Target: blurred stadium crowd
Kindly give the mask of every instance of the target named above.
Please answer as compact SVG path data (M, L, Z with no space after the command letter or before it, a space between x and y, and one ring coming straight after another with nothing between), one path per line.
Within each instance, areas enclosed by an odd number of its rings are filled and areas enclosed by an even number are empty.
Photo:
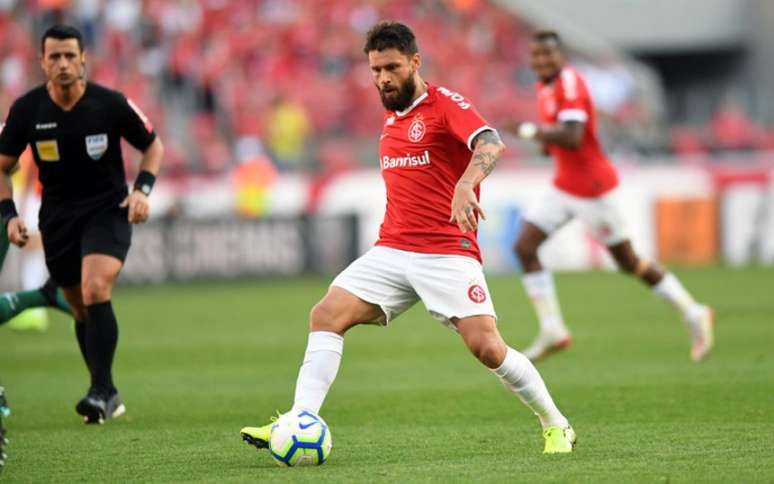
M424 77L432 82L445 83L474 100L480 111L496 125L507 119L532 119L536 116L532 76L526 64L526 41L530 28L508 11L488 0L244 0L0 0L0 108L5 114L12 100L41 80L37 63L39 32L54 22L68 22L82 29L86 37L88 78L121 90L145 110L164 139L167 150L164 175L169 179L198 175L220 175L237 171L244 161L263 160L265 171L302 171L316 173L332 173L367 164L374 159L382 111L361 49L365 31L379 19L394 18L408 22L416 31L424 61ZM732 104L724 107L701 126L668 126L659 120L660 109L642 100L635 81L622 63L580 58L575 60L589 80L614 150L633 152L656 149L688 154L723 149L774 148L774 131L757 125ZM513 143L509 158L518 159L521 146ZM641 136L642 132L659 133L655 136Z

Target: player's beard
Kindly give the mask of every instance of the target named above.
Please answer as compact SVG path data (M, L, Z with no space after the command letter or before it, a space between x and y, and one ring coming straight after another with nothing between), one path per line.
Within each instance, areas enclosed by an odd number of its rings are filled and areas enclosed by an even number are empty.
M416 83L414 79L413 70L406 80L398 87L397 94L387 97L383 91L379 89L380 98L385 108L390 111L402 111L409 107L413 101L416 90Z

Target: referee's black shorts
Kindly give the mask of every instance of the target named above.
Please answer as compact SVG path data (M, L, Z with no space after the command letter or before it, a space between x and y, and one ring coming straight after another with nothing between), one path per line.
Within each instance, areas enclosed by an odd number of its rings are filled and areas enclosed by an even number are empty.
M128 208L119 208L116 203L111 205L83 210L68 210L56 209L42 210L39 225L48 269L53 280L61 287L67 288L80 284L81 276L82 258L90 254L102 254L112 256L124 262L130 246L132 229L128 221Z

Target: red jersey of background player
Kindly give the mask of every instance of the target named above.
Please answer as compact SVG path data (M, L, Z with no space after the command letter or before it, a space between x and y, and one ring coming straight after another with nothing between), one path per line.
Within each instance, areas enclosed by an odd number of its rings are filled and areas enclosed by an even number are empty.
M387 200L385 216L376 245L423 253L454 254L469 256L481 261L480 252L475 232L462 233L455 222L449 222L454 187L471 161L472 142L478 134L490 128L468 99L449 89L428 85L427 92L419 97L405 111L385 113L379 151L381 172L386 186Z
M557 171L554 180L555 186L564 191L580 197L597 197L617 186L618 177L615 169L602 151L597 134L596 116L592 100L585 82L573 68L564 66L558 76L550 83L538 82L538 102L541 121L547 124L554 124L571 121L584 122L585 132L580 146L574 150L553 144L548 144L548 150L556 161Z

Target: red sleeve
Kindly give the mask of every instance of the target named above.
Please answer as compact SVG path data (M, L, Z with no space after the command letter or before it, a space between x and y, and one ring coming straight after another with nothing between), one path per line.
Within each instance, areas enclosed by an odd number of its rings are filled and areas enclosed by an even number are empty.
M454 92L442 87L438 87L438 98L444 112L444 118L448 129L454 137L463 143L473 152L472 142L479 133L488 130L494 130L480 114L469 100L458 93Z
M557 118L558 122L565 122L574 121L584 123L588 121L590 114L588 111L588 93L585 84L575 71L568 69L563 69L560 74L557 104L558 111Z

